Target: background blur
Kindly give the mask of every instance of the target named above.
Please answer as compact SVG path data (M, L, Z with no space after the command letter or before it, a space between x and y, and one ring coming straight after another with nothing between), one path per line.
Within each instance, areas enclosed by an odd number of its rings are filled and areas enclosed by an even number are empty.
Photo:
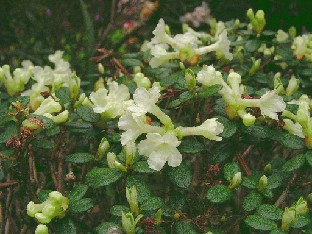
M95 55L95 49L102 47L120 52L139 50L139 45L145 38L149 39L158 19L162 17L170 25L172 30L177 32L181 30L180 17L202 5L203 0L161 0L155 1L133 0L27 0L0 0L0 64L10 64L17 67L23 59L29 59L39 65L47 63L47 55L56 50L64 50L66 58L82 78L94 69L88 59ZM219 20L225 21L234 18L238 18L242 21L247 21L246 12L251 6L255 11L262 8L265 12L267 21L266 29L282 29L287 31L290 26L294 25L299 33L311 30L312 23L310 17L312 10L312 5L310 1L296 0L283 0L279 1L269 0L211 0L207 0L210 11L210 15ZM198 26L204 30L208 28L208 23Z

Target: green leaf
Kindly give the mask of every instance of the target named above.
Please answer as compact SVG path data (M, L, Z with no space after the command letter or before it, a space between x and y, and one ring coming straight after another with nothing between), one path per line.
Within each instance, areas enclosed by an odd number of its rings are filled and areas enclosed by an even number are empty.
M93 108L88 106L81 105L77 107L77 113L84 121L91 122L91 123L98 122L100 119L100 114L96 113L94 113Z
M276 229L274 230L273 230L269 233L272 234L286 234L289 232L284 232L284 231L280 229Z
M79 185L75 187L67 194L67 196L71 203L71 201L72 201L81 199L86 193L88 189L88 186L86 185Z
M249 188L253 189L251 188L255 188L257 187L259 182L260 176L256 176L252 175L251 176L245 177L243 177L242 184L245 187Z
M296 228L301 228L307 225L311 222L309 216L307 215L308 216L303 215L299 215L297 221L292 225L291 226L291 227Z
M310 166L312 166L312 151L308 151L305 153L306 159L307 161Z
M83 199L74 200L70 201L70 208L71 212L76 213L80 213L85 212L89 210L93 207L93 203L91 198L81 198Z
M222 144L216 147L214 151L212 152L211 159L212 163L216 163L214 164L220 163L224 161L232 156L234 152L234 144L232 143L224 143L226 144Z
M246 51L250 52L254 52L261 46L261 42L257 40L249 40L244 46L246 50Z
M183 221L178 221L175 226L175 233L180 234L197 234L197 233L193 227L189 222Z
M92 154L88 153L76 153L66 156L65 161L73 163L86 163L91 161L94 160L94 156Z
M236 163L227 163L224 167L224 175L225 179L229 181L232 180L233 177L236 173L241 171L241 170L238 164Z
M206 150L206 147L195 138L193 137L188 137L190 138L183 139L179 147L178 148L181 153L198 153Z
M173 73L171 75L162 77L160 80L160 82L161 86L166 87L168 87L174 85L174 84L179 82L180 79L185 79L184 76L184 71L181 71Z
M33 139L35 140L31 141L31 144L36 147L38 148L45 149L53 149L55 146L54 142L52 140L44 139Z
M143 203L142 203L140 207L142 211L143 210L147 211L156 210L160 208L164 205L164 203L160 197L152 197L150 198Z
M120 205L116 205L112 207L111 206L110 213L113 215L122 217L120 216L122 216L122 212L127 213L130 211L130 208L126 206Z
M215 85L205 88L200 88L198 91L198 97L202 98L206 98L211 96L217 93L222 87L222 85Z
M274 220L278 220L282 219L283 214L283 210L282 210L278 208L273 205L265 204L264 204L260 206L257 211L260 215L268 219Z
M122 233L121 228L116 224L112 222L105 222L103 223L96 228L96 230L97 234L108 234L110 230L112 232L110 233L114 233L118 234L119 232Z
M271 30L264 30L262 33L262 35L267 36L272 36L276 34L276 32Z
M115 169L111 168L102 168L94 167L93 169L86 174L85 181L86 184L93 188L97 188L111 184L115 182L121 178L123 174L120 170Z
M65 218L61 219L56 219L54 227L55 227L54 231L55 233L68 234L76 234L77 232L76 227L72 220L68 218Z
M125 58L127 59L122 59L119 61L123 64L122 65L131 67L136 66L141 66L143 65L141 61L137 59L131 58Z
M312 75L312 68L308 68L306 69L299 69L299 72L301 75L311 77Z
M288 148L295 149L301 149L305 147L305 143L303 139L297 136L284 132L282 132L278 137L277 139L280 144Z
M232 136L236 133L237 129L237 125L235 121L231 121L226 118L222 116L217 116L217 121L223 124L224 128L223 132L221 133L221 137L228 138Z
M149 198L153 196L152 195L150 189L149 189L147 184L143 181L141 177L137 177L129 176L126 180L126 187L130 188L133 186L135 186L137 190L138 196L138 202L141 203L145 202L146 200L151 199Z
M289 48L283 48L279 47L276 49L276 53L282 56L282 59L286 60L294 58L293 57L293 53L291 49Z
M64 104L70 102L72 100L69 88L67 87L62 87L58 89L57 89L55 93L56 97L60 99L60 104Z
M210 188L207 193L207 197L211 202L216 203L224 202L230 199L232 195L232 192L227 186L223 185L218 185Z
M183 162L177 167L169 167L168 170L169 179L176 185L181 188L188 188L190 185L192 181L192 174L190 166L184 162Z
M260 194L256 192L251 192L244 198L243 205L243 209L246 211L252 211L254 210L261 205L263 199L261 195L262 194Z
M43 189L45 190L41 190L38 195L37 195L40 202L43 202L48 199L50 191L51 192L53 191L51 190L47 190Z
M11 124L7 126L6 127L5 131L0 134L0 143L7 143L8 140L12 137L13 137L17 136L18 132L18 130L16 125L15 123L13 124L11 126Z
M177 107L178 106L185 102L186 102L196 96L192 93L188 91L185 92L183 92L179 97L179 98L169 103L168 107L171 108Z
M295 170L299 168L304 165L305 161L305 156L304 154L300 154L296 156L289 160L283 165L282 170L285 171L290 172Z
M243 129L243 132L248 134L254 137L259 138L272 138L270 137L274 136L274 131L270 128L266 126L257 125L253 125L251 126Z
M93 127L91 123L85 122L71 122L69 123L65 123L65 127L66 126L73 129L80 129L87 130L87 131Z
M268 184L267 188L269 189L273 189L278 187L282 185L284 178L284 177L282 173L276 173L272 174L272 175L268 177Z
M261 216L257 215L250 215L245 219L245 223L250 226L254 228L254 229L266 231L272 230L277 228L277 226L275 222L269 219L267 219Z
M136 162L133 167L133 169L135 172L144 173L152 173L156 172L156 171L150 168L149 167L147 161L138 161L140 162Z

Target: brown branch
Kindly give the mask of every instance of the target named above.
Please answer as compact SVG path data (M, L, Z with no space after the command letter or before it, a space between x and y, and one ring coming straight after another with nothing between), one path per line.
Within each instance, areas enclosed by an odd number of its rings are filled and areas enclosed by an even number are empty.
M131 75L119 61L119 60L113 57L111 60L113 64L123 72L127 77L131 77Z
M292 177L289 181L285 189L279 197L275 203L276 208L277 207L281 206L284 201L286 198L289 192L290 188L295 181L298 175L297 173L294 173Z
M16 156L12 157L9 157L1 153L0 154L0 158L1 158L12 161L16 161L17 156L16 158Z
M252 148L251 144L242 154L237 157L238 162L239 162L246 175L250 176L252 173L246 162L244 158L246 157Z
M0 189L10 187L18 184L18 182L16 181L10 181L8 182L0 183Z

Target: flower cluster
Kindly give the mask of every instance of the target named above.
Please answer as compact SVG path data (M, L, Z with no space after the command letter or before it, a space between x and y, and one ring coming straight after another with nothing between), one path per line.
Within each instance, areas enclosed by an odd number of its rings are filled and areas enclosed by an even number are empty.
M293 50L293 54L299 59L305 58L306 60L312 62L312 34L304 34L306 35L299 36L295 38L291 47Z
M34 202L30 201L27 206L27 214L31 217L33 217L37 219L37 220L40 224L38 225L35 233L38 234L48 234L48 229L46 225L44 225L50 223L52 219L57 218L63 218L65 215L66 210L68 209L69 203L68 199L61 194L61 193L57 191L49 192L49 196L47 200L40 204L35 204Z
M216 52L222 54L227 59L231 60L233 56L230 52L230 42L227 37L227 31L223 30L217 34L217 38L216 42L210 45L204 46L201 39L203 34L197 33L193 30L188 30L182 34L178 34L173 37L170 35L169 28L165 24L164 20L160 19L154 31L153 32L154 36L151 41L147 44L147 48L151 50L151 54L153 57L150 61L150 66L154 68L168 62L173 59L180 59L182 62L185 61L196 64L200 55L206 54L212 52Z
M283 120L285 124L283 128L293 134L305 139L307 147L311 149L312 149L312 120L310 114L310 109L312 105L312 103L310 99L309 99L307 95L302 95L298 100L294 100L289 104L294 104L298 105L298 109L296 113L297 114L295 114L288 110L285 110L282 115L283 117L287 117L283 119Z
M275 91L268 91L258 99L250 98L245 98L241 97L245 94L245 89L241 82L241 77L238 73L234 72L230 72L227 78L227 83L223 80L221 72L215 70L213 66L204 65L201 71L199 71L196 78L198 82L207 87L218 84L223 86L219 92L222 96L226 104L226 111L228 115L231 119L238 117L242 119L245 126L250 126L254 124L256 117L250 113L247 112L247 109L252 108L260 108L261 114L277 120L278 118L277 112L281 112L285 110L286 105L281 97L277 95Z
M197 127L179 127L175 128L170 117L163 112L156 104L160 96L160 91L158 87L155 86L147 91L145 88L137 88L133 96L134 103L128 106L126 113L119 119L118 125L120 129L126 131L122 133L121 140L122 145L126 145L130 142L134 142L141 134L146 134L146 140L141 140L138 144L138 150L140 154L148 157L148 161L149 167L155 170L160 170L168 160L168 165L174 167L180 165L183 157L177 148L181 142L179 139L186 136L195 135L200 135L212 140L220 141L222 138L218 136L223 130L223 125L216 120L215 118L206 120L203 124ZM162 126L152 125L147 122L147 113L151 114L159 119Z

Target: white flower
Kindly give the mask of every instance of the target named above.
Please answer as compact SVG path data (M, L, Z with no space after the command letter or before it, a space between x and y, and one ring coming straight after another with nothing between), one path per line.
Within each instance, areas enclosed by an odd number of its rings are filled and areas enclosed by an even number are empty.
M282 42L286 41L289 37L288 33L284 32L284 31L280 29L277 31L276 38L278 42Z
M260 99L260 107L259 105L262 115L263 115L267 116L273 119L278 120L278 117L277 112L281 112L285 110L286 106L285 102L284 102L282 97L278 96L275 91L269 91L262 95Z
M218 84L220 84L220 79L222 79L222 75L221 72L215 70L215 69L212 65L210 66L204 65L201 71L198 72L196 78L197 81L207 87L212 86Z
M189 49L193 49L197 48L197 47L200 42L197 36L190 32L187 32L183 34L178 34L174 36L173 41L174 39L174 44L172 44L172 45L175 50L179 50L188 48Z
M218 41L215 43L211 45L199 48L195 50L196 54L202 55L214 51L222 53L227 59L232 60L233 58L233 54L229 52L230 48L230 42L227 37L227 32L225 29L218 37Z
M151 51L151 55L153 55L153 58L150 60L149 65L153 68L159 67L161 65L165 63L169 62L170 59L178 59L179 57L179 53L177 52L167 52L166 49L168 46L165 44L159 44L157 45L153 45L150 47Z
M219 36L219 38L217 42L218 46L219 47L217 51L221 53L225 56L226 59L231 60L233 59L233 55L234 54L230 53L230 42L227 37L227 32L225 29Z
M178 141L177 137L171 132L167 132L164 136L157 133L151 133L147 134L146 140L141 141L138 145L138 149L140 154L148 157L148 164L150 168L158 171L162 169L166 162L168 161L168 165L172 167L176 167L180 165L182 161L182 154L178 151L177 147L180 145L181 141Z
M155 126L151 126L145 123L146 119L146 115L136 115L128 111L124 114L124 115L120 117L118 124L119 129L126 131L122 133L121 138L121 144L124 145L131 141L135 141L141 134L145 133L154 132L163 133L164 129L160 127Z
M51 113L56 113L60 112L62 108L60 104L57 102L50 96L42 102L38 109L34 112L34 114L39 115L43 115L47 113L53 114Z
M148 90L145 90L147 89L141 87L136 89L134 94L133 95L133 99L135 103L135 104L129 106L128 109L132 112L137 115L143 115L152 110L156 105L155 105L158 100L160 96L160 92L159 88L155 86Z
M292 120L288 119L283 119L283 120L285 124L283 127L283 129L287 130L288 132L292 134L300 137L303 138L305 137L303 132L302 127L298 122L294 123Z
M304 55L306 53L309 39L309 36L307 35L301 35L303 36L299 36L295 38L291 47L294 51L294 54L297 55Z
M124 84L118 85L118 83L114 81L109 84L109 91L104 88L99 88L96 92L92 92L90 95L90 100L94 103L94 107L93 108L94 112L103 114L104 117L109 118L115 118L125 113L125 111L130 95L128 88Z
M213 119L208 119L203 123L199 126L195 127L180 127L176 128L176 131L179 136L184 137L184 136L197 135L203 136L208 139L217 141L221 141L222 139L222 137L217 136L224 131L224 126L220 123L218 122L216 118L211 118Z
M150 46L153 44L170 44L174 43L174 41L172 37L167 34L166 29L166 25L163 19L161 18L158 23L156 27L153 32L154 36L155 35L152 39L150 43L148 43L148 46Z
M68 110L66 110L62 111L62 112L55 116L51 115L53 114L47 113L43 114L43 116L44 116L51 119L56 123L58 124L66 122L68 118L69 114Z

